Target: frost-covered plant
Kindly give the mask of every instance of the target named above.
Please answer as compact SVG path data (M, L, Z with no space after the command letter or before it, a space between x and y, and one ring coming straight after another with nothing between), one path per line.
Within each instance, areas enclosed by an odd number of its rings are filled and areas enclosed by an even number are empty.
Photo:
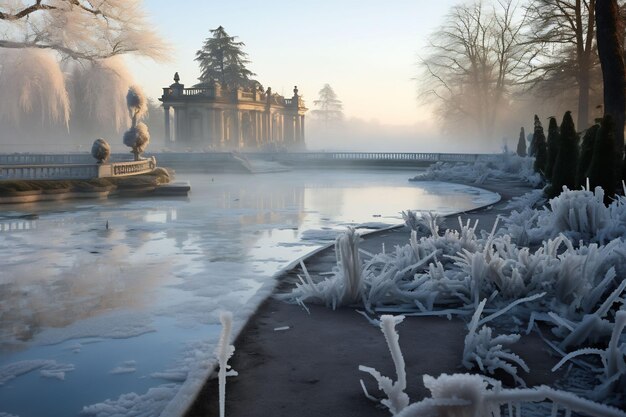
M303 306L305 302L324 304L334 309L339 306L352 304L361 300L364 290L364 279L363 266L360 258L359 249L360 236L353 227L337 237L335 243L336 265L333 269L333 276L316 283L308 272L304 264L300 263L304 276L298 275L300 281L292 292L278 297L285 300L297 303Z
M588 348L580 349L570 353L563 358L559 363L554 366L552 370L555 371L568 361L578 356L590 354L595 354L600 356L603 366L600 385L594 389L593 396L595 400L604 400L617 387L623 393L626 388L626 342L620 344L620 338L626 325L626 310L620 310L615 315L615 321L612 326L612 331L610 340L606 349Z
M135 160L139 160L141 155L145 150L150 140L150 136L148 130L147 125L140 121L147 113L147 99L141 90L136 86L131 86L128 91L126 98L129 115L131 119L131 128L125 132L123 138L123 143L127 146L132 148L131 153L135 155Z
M407 227L413 231L415 231L419 230L420 224L419 219L416 214L416 212L411 210L407 210L406 212L404 211L401 212L402 217L404 222Z
M405 223L411 230L434 236L439 235L439 228L444 219L436 213L429 211L422 211L418 217L415 211L408 210L401 213Z
M603 404L597 403L568 392L557 390L544 386L532 388L502 389L500 383L491 379L479 375L465 374L442 375L436 378L427 375L423 376L424 386L430 390L431 397L410 405L394 417L499 417L503 416L501 406L508 406L508 417L521 416L521 403L548 401L552 402L552 416L556 416L560 407L567 417L575 411L593 417L626 417L626 412L617 409Z
M406 379L405 362L399 344L399 336L395 328L395 326L404 320L405 316L400 316L382 315L380 322L380 327L386 340L395 368L397 379L394 383L389 377L381 376L380 372L373 368L361 365L358 369L371 375L377 381L379 389L384 392L387 398L379 401L388 408L391 413L395 415L403 410L409 403L409 396L404 392L406 388ZM360 382L366 396L371 399L375 399L367 391L362 380Z
M514 211L504 221L504 227L499 230L499 234L510 234L515 242L531 245L539 243L543 240L553 238L562 233L574 241L606 243L612 240L626 235L626 205L621 197L613 201L608 207L604 205L604 191L597 186L595 191L583 190L572 191L565 188L561 194L549 201L550 208L540 210L526 209L520 212Z
M362 272L362 265L359 253L359 243L362 239L353 227L349 227L346 232L337 237L335 244L335 249L337 262L337 266L344 280L342 299L342 304L350 304L358 301L361 297L363 289Z
M462 364L468 369L474 368L474 363L478 365L479 369L483 372L494 374L497 369L501 369L512 376L518 384L525 385L524 381L517 375L517 366L521 367L524 371L529 372L529 369L523 359L508 350L503 346L515 343L521 338L519 334L500 335L493 338L493 330L484 324L479 331L480 318L487 300L485 298L478 306L468 326L468 333L465 338L463 357Z
M225 400L226 378L228 376L235 376L239 375L236 371L232 370L228 362L234 353L235 347L230 342L233 317L231 312L222 312L220 315L220 321L222 325L222 329L219 341L215 351L215 355L218 361L219 367L218 375L219 393L219 407L220 417L225 417Z
M467 182L469 178L475 178L475 183L478 184L484 183L487 179L491 179L503 181L510 180L514 180L526 182L534 187L541 185L543 181L540 175L533 171L533 159L514 155L502 154L493 156L488 159L480 159L475 162L469 163L456 163L438 162L428 167L425 172L418 175L412 179L413 181L426 180L452 181Z

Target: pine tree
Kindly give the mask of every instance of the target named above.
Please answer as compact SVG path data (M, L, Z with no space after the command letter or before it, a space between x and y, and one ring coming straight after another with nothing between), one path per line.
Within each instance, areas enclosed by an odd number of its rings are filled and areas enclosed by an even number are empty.
M558 146L558 152L553 171L552 180L552 186L549 193L550 197L556 196L560 194L563 186L567 186L571 190L576 189L576 174L579 151L579 139L570 111L566 111L561 124L559 141Z
M535 172L541 173L543 175L545 171L545 167L547 158L546 140L543 128L541 122L536 114L534 117L534 131L533 138L531 142L531 150L533 150L533 155L535 156L534 167Z
M597 133L594 145L593 154L589 168L587 172L591 189L593 189L597 186L601 186L605 194L604 201L608 206L615 194L615 187L616 179L614 165L615 167L615 159L617 156L614 151L614 123L611 115L606 114L603 119Z
M524 127L521 127L519 138L517 146L517 154L521 157L526 157L527 155L526 139L525 136Z
M585 186L588 172L594 152L594 146L598 130L599 130L600 126L599 124L595 124L586 130L581 145L579 163L578 162L576 183L578 189Z
M242 49L244 43L236 40L237 36L230 36L225 32L224 27L220 26L216 29L210 30L212 37L207 38L201 50L197 50L195 60L200 63L201 74L199 78L202 86L210 83L215 80L219 82L223 88L234 90L239 87L247 87L251 85L250 77L256 75L245 67L251 62L247 59L247 55Z
M549 123L547 143L547 157L545 174L547 181L551 182L554 166L558 153L559 129L557 123L556 118L550 116Z
M314 105L318 108L313 111L314 116L315 115L324 122L324 127L327 128L332 124L341 121L343 118L343 106L341 100L338 99L336 94L329 84L325 84L319 92L319 99L314 101Z

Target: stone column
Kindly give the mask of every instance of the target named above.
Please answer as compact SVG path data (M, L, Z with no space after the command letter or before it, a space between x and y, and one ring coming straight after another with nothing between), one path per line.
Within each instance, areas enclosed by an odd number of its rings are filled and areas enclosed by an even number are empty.
M224 131L224 122L223 111L221 110L216 110L216 114L217 124L216 129L217 134L216 139L216 146L221 149L224 145L225 136Z
M258 149L261 141L260 120L260 114L257 110L253 112L254 118L254 134L255 144Z
M187 123L186 112L184 108L175 108L175 133L176 141L180 144L188 142L187 131Z
M209 109L209 122L210 126L209 133L209 145L212 147L216 147L219 143L217 129L217 111L214 109Z
M300 144L304 144L305 140L305 116L303 115L300 116L301 122L300 121L301 126L300 143Z
M169 145L172 141L171 135L170 116L170 106L164 106L164 115L165 137L165 141L166 145Z
M267 109L265 116L265 143L271 143L272 139L272 127L271 110Z
M301 139L302 128L301 127L301 121L300 116L296 114L295 119L295 131L296 129L294 141L296 143L300 143Z
M237 110L235 112L235 116L234 120L235 124L235 139L233 144L239 149L243 147L243 132L242 119L242 115L241 111Z

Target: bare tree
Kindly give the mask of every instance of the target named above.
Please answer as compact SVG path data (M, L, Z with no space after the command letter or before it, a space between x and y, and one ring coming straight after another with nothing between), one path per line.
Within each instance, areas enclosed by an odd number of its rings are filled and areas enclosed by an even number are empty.
M589 122L590 91L593 85L599 85L597 68L599 63L594 40L595 32L594 17L596 0L531 0L527 8L532 29L528 42L540 47L540 52L535 60L527 78L528 84L539 92L543 92L545 96L552 97L571 90L572 85L577 86L577 125L580 130L587 129Z
M501 0L493 4L482 1L454 6L446 17L445 22L430 38L429 53L420 63L424 71L419 93L421 98L434 99L438 106L438 114L449 128L452 123L458 128L467 129L469 123L475 132L486 138L493 138L494 129L502 108L508 105L512 90L526 63L532 56L531 46L522 44L522 31L527 18L519 9L517 2L509 0Z

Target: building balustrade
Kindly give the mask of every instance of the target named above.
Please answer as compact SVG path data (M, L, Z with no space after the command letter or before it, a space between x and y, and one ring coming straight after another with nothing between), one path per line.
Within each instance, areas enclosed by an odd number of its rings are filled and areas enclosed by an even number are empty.
M119 162L100 164L64 164L60 163L48 164L42 163L41 160L46 156L55 156L51 159L59 159L62 155L20 155L22 161L29 164L14 165L0 164L0 180L78 180L143 174L150 172L156 168L156 161L154 157L142 161ZM16 156L14 155L0 155L0 162L4 161L6 156ZM31 163L27 160L40 161L37 164Z

